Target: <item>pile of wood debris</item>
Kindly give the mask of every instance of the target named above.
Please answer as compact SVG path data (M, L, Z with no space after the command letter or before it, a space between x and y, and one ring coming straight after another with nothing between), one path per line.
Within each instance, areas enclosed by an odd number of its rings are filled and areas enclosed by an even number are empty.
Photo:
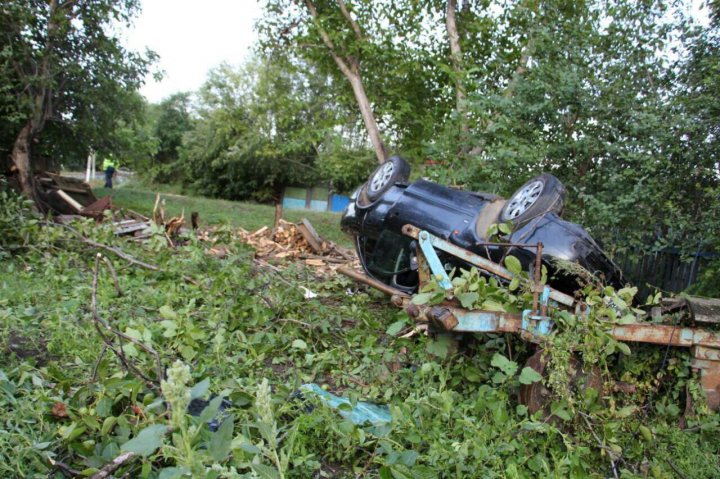
M353 251L335 244L320 237L310 222L306 218L298 223L291 223L280 219L276 228L265 226L253 232L238 228L236 232L238 239L252 246L256 251L256 260L276 265L290 261L302 261L305 265L313 267L325 273L331 273L341 266L356 262L357 258ZM210 249L210 253L217 255L224 255L223 247L219 245ZM200 234L200 239L211 239L211 234L205 232Z
M40 195L47 208L57 214L55 221L66 224L81 217L90 217L99 222L110 221L117 236L124 236L141 241L150 237L152 224L162 227L169 246L176 246L180 232L188 232L184 211L180 216L165 219L165 201L157 194L151 218L130 210L119 211L114 208L109 195L97 200L88 184L81 180L45 172L37 177ZM251 233L239 227L235 233L238 239L252 246L256 251L256 261L276 267L281 263L302 261L306 265L325 273L332 273L342 265L358 267L356 254L352 251L321 238L307 218L298 223L291 223L276 216L275 228L265 226ZM213 243L208 252L221 257L227 254L226 248L216 243L212 229L202 231L198 230L198 214L192 212L192 229L197 231L198 238ZM109 209L112 213L107 215Z

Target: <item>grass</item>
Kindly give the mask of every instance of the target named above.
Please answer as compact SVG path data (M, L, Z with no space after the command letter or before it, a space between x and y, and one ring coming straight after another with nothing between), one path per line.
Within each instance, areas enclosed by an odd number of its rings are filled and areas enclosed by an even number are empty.
M170 186L150 187L132 182L114 189L98 188L94 190L98 197L110 194L116 206L133 210L146 215L151 215L154 205L157 191L165 201L166 216L180 215L183 211L187 219L194 210L199 213L201 224L226 224L232 226L239 226L251 232L265 226L272 226L275 213L274 206L249 202L240 202L176 194L177 188ZM297 222L306 217L323 238L347 247L351 246L350 238L340 230L339 225L341 215L337 213L300 210L286 210L283 215L284 219L291 222Z

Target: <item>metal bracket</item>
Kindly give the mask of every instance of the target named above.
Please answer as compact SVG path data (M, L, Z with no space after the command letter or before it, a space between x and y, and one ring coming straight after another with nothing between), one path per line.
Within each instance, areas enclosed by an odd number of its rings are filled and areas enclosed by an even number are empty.
M433 247L431 240L431 235L425 231L421 231L418 236L419 245L424 255L428 265L434 277L442 288L446 291L446 297L452 298L453 294L453 287L448 275L443 266L436 252Z
M528 309L523 311L522 315L521 330L529 332L533 336L545 336L549 335L554 324L550 317L533 314L533 311Z
M425 253L426 249L422 247L423 239L420 238L421 233L425 233L429 236L423 241L429 243L433 247L452 255L496 276L503 278L509 281L513 279L514 275L504 267L478 255L433 235L410 224L405 224L402 229L403 234L412 238L416 239L420 242L422 251ZM550 299L561 305L571 308L575 306L576 300L571 296L551 288L550 291Z

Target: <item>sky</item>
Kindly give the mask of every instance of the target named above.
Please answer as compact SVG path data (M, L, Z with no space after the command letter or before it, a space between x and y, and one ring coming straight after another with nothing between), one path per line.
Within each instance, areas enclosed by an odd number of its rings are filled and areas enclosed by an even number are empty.
M142 0L142 12L135 20L133 26L123 34L130 49L143 52L147 46L161 56L157 67L165 73L163 79L157 83L150 74L140 92L151 102L156 103L174 93L182 91L196 91L204 82L209 70L223 62L236 65L241 63L250 55L257 36L252 27L261 12L259 0L205 0L201 2L190 0ZM701 8L704 0L690 0L693 16L703 24L708 23L707 10Z
M124 33L128 48L138 51L144 51L146 46L160 55L158 66L164 73L164 78L158 83L149 75L141 92L150 102L156 103L175 92L196 90L204 83L208 71L223 62L239 64L251 54L251 49L257 36L253 30L253 24L260 14L260 7L257 0L205 0L201 2L186 0L142 0L142 13L135 20L133 26Z

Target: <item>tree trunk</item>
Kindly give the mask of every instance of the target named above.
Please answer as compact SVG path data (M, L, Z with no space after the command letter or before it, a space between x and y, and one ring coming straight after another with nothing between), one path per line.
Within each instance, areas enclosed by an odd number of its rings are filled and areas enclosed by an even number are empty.
M30 148L32 132L32 125L29 120L20 131L15 140L12 151L11 158L18 172L18 177L23 194L28 198L34 199L34 186L33 175L30 157Z
M52 71L50 63L55 40L60 23L58 16L60 5L58 0L49 0L49 6L47 30L44 47L44 53L40 67L38 87L31 89L33 110L31 115L16 137L11 154L11 158L18 173L20 185L23 193L29 199L36 200L31 154L31 143L42 131L46 121L52 114ZM71 7L74 2L68 2L67 6Z
M451 57L451 61L455 77L456 101L456 109L461 118L463 130L467 130L467 122L465 116L466 104L466 92L463 79L462 54L456 22L456 8L457 10L456 0L448 0L447 9L446 27L450 46Z
M388 155L380 134L369 99L365 91L360 72L358 59L354 57L348 57L344 58L339 55L329 34L322 27L319 22L317 9L312 0L305 0L306 6L316 24L319 33L324 43L341 72L350 83L368 133L378 160L380 164L386 161ZM350 24L357 40L362 41L362 33L358 24L351 16L343 0L339 0L339 6L342 13Z
M380 164L384 163L387 159L387 151L381 137L378 125L375 119L374 114L359 74L354 74L348 78L359 106L364 123L377 157Z

